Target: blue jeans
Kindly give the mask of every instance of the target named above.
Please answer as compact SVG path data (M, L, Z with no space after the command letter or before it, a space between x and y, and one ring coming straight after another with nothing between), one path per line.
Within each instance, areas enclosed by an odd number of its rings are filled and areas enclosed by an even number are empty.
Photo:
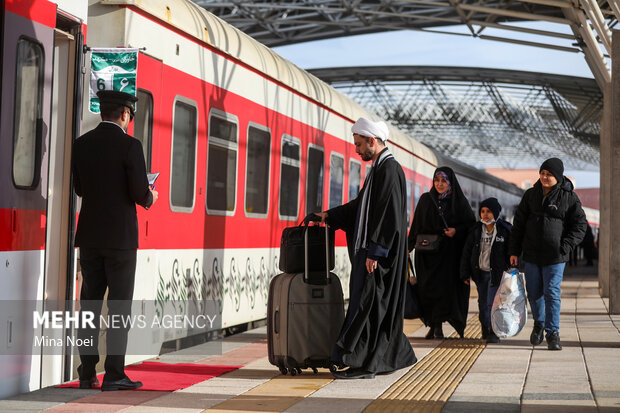
M499 286L491 286L490 279L491 281L491 273L486 271L480 271L480 277L476 285L478 293L478 299L479 319L482 326L483 327L491 330L491 311L494 298Z
M534 320L542 323L547 334L559 331L560 314L561 304L561 282L563 277L563 273L566 263L560 263L551 265L541 266L527 262L525 262L525 267L526 289Z

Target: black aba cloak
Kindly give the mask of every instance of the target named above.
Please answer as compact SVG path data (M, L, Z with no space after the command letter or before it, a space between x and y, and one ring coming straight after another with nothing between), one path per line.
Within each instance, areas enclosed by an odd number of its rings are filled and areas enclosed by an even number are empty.
M438 193L433 186L429 192L422 194L414 213L414 217L409 235L409 250L414 249L416 234L443 234L444 225L439 214L437 204L442 211L448 226L456 229L456 235L452 238L444 236L438 252L427 253L419 252L415 254L415 269L417 278L422 315L422 319L427 326L446 321L450 323L462 337L466 325L469 299L470 287L460 280L459 269L461 256L468 231L476 221L470 205L463 193L452 169L448 167L441 167L436 169L435 174L440 171L446 174L451 185L452 193L443 200L438 200Z
M366 186L362 189L357 198L344 205L329 210L327 221L333 228L344 230L347 234L347 240L352 258L352 270L349 288L350 298L347 314L332 356L334 362L376 373L389 372L413 365L417 360L410 343L403 332L404 296L406 277L407 254L406 191L404 174L401 167L395 159L391 158L382 162L374 172L370 198L367 237L369 244L373 243L388 253L386 257L378 259L377 268L371 275L366 272L367 249L361 248L356 254L354 250L355 240L354 234L357 227L360 212L358 211Z

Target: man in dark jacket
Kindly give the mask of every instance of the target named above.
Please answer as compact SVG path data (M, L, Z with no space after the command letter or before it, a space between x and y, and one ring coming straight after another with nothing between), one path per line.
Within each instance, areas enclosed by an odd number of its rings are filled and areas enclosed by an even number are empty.
M480 222L476 223L467 236L461 260L460 274L463 281L467 281L471 278L476 284L478 295L479 318L482 328L482 338L489 343L498 343L499 339L492 330L490 317L493 301L501 280L503 272L508 269L510 264L508 250L512 225L500 218L501 206L496 198L492 197L482 201L479 208Z
M141 142L125 133L134 113L134 104L138 98L126 93L115 91L99 91L100 106L102 122L93 130L76 139L73 150L73 171L75 191L82 201L77 228L75 246L79 247L82 282L80 301L82 311L92 311L95 315L95 329L80 329L77 336L83 339L93 338L88 347L79 347L81 364L78 368L80 388L90 388L97 383L95 368L99 358L98 352L99 320L104 294L108 288L108 314L130 315L133 294L138 242L138 228L136 203L147 209L157 200L157 192L149 187ZM124 373L125 356L128 328L107 328L107 353L102 390L123 390L141 387L142 383L130 380Z
M510 245L511 265L518 266L518 257L522 252L525 265L526 288L535 323L529 340L534 346L541 343L545 331L549 350L561 350L559 330L561 299L561 284L564 268L573 248L581 242L586 231L587 221L578 196L573 191L573 186L569 179L563 176L564 169L562 161L557 158L549 158L540 167L540 178L533 187L526 191L516 212Z

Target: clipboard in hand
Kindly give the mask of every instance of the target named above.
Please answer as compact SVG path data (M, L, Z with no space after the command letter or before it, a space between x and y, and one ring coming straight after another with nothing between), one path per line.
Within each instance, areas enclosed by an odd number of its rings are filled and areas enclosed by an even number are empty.
M147 177L149 185L153 189L156 181L160 174L161 173L147 173Z

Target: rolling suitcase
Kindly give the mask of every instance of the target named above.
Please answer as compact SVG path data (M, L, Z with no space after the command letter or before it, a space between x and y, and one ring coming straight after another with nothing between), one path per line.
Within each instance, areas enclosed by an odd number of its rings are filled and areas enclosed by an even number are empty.
M267 319L268 354L270 363L278 367L283 375L289 373L293 375L301 373L301 369L310 368L316 373L319 366L335 371L336 367L330 362L329 358L344 321L344 306L342 288L338 276L329 272L329 230L325 225L325 268L321 271L309 272L307 231L305 236L304 273L286 273L280 274L273 278L269 287Z

